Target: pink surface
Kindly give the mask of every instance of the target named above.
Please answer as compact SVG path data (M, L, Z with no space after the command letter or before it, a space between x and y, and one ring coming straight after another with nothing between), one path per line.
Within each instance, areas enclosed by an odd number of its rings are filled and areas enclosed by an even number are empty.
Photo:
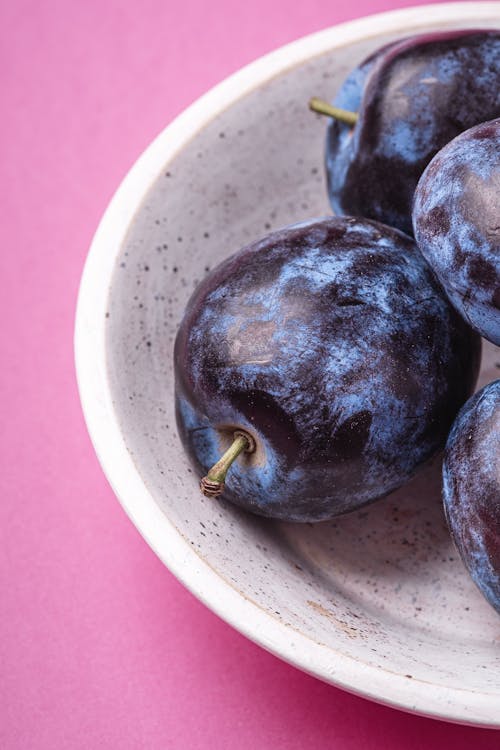
M2 119L1 326L1 500L0 748L121 748L343 748L499 748L500 736L492 731L458 727L405 714L363 700L309 678L250 643L198 603L158 561L121 510L101 472L86 433L76 392L72 348L74 310L80 273L93 232L119 180L150 140L181 110L212 85L255 57L306 33L356 16L412 4L400 0L326 1L255 0L251 3L143 0L142 4L113 0L79 2L17 0L0 6Z

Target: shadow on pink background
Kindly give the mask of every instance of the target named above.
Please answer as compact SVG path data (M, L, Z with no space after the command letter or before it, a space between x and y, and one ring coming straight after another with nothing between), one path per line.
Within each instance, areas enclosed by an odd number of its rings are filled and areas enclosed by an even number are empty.
M350 695L302 674L250 643L197 602L158 561L121 510L101 472L86 433L76 391L72 347L74 312L79 278L92 234L119 181L146 145L173 117L212 85L265 52L309 32L361 15L419 3L384 0L286 2L282 0L256 0L252 3L152 0L141 2L48 0L44 3L18 0L0 7L2 119L1 324L1 496L0 747L4 749L115 748L318 748L367 749L499 748L500 736L493 731L460 727L404 714Z

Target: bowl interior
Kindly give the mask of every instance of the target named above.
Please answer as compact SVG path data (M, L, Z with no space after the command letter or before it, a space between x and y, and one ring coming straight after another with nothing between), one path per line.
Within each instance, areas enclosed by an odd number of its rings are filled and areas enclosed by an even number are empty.
M397 33L381 34L345 45L287 70L244 96L203 127L168 164L158 164L158 176L136 210L112 275L106 318L107 369L115 410L129 451L152 498L191 547L230 586L293 634L298 633L325 647L325 675L339 654L383 671L444 688L500 696L500 620L470 581L449 538L440 503L440 462L438 458L407 487L369 507L328 523L297 525L255 518L224 502L201 498L196 478L178 439L174 417L172 355L175 333L189 295L206 272L226 256L272 229L303 219L329 214L323 167L325 120L309 112L306 103L312 94L330 99L350 69L381 44L414 31L403 27ZM499 375L500 352L485 344L481 385Z

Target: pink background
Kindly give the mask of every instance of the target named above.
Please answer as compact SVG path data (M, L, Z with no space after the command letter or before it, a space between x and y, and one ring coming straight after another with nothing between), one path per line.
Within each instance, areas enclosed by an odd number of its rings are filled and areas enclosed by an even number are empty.
M102 212L122 177L145 146L174 116L210 87L252 59L302 35L357 16L418 3L401 0L303 0L256 0L246 3L193 0L94 1L44 0L4 0L0 9L2 168L1 270L0 387L1 408L0 603L0 748L121 748L316 748L368 749L499 748L500 736L492 731L460 727L404 714L353 696L308 677L250 643L197 602L158 561L121 510L99 468L82 420L75 382L72 342L77 287L87 249Z

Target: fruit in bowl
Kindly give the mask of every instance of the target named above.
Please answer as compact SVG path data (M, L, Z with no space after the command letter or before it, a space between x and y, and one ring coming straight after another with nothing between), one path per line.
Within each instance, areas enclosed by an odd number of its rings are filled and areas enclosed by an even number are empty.
M211 272L196 290L188 305L176 339L175 356L177 420L181 438L200 474L206 473L236 437L228 458L237 458L228 474L225 496L235 503L258 514L295 521L319 521L355 509L394 490L408 480L422 463L442 447L457 411L472 392L479 366L480 339L452 308L412 240L396 230L365 219L342 217L314 220L282 229L242 249ZM224 479L220 464L208 476L204 488L210 495Z
M318 172L324 121L315 121L302 104L328 80L335 89L341 85L341 75L383 42L413 33L416 21L431 30L457 25L500 26L498 3L450 6L433 5L368 19L327 31L278 51L207 95L153 143L116 194L93 244L80 292L77 335L78 378L88 424L102 464L129 517L166 566L208 606L238 630L288 662L339 687L409 711L470 724L499 726L498 617L475 589L453 549L440 511L438 461L387 499L324 524L269 523L228 504L203 499L175 429L173 341L187 301L205 266L215 267L228 253L267 232L266 225L292 224L302 214L323 216L329 210ZM484 346L483 381L496 373L494 347ZM291 116L290 100L299 102Z
M420 179L415 194L413 217L415 237L421 251L431 266L457 311L483 336L495 344L500 346L500 118L474 127L454 139L435 156Z
M364 216L392 225L408 233L412 232L411 208L414 191L421 174L434 155L459 133L485 121L500 117L500 30L463 30L431 33L408 38L384 47L355 68L345 81L335 99L335 107L355 112L355 124L332 118L327 129L325 162L330 202L335 213Z
M460 412L447 442L443 467L443 493L445 512L452 536L466 567L477 585L490 604L500 613L500 379L486 386L472 397Z

